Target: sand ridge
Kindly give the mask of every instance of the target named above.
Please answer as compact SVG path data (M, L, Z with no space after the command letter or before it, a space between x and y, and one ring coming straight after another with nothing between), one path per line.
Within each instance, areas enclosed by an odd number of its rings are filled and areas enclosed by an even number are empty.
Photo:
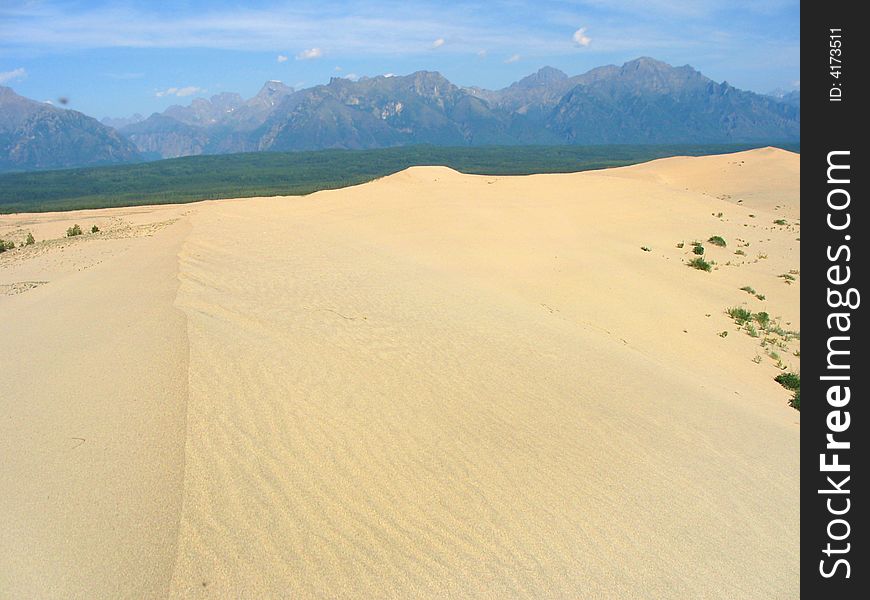
M0 563L0 592L59 597L137 590L150 597L532 597L789 598L798 595L799 414L786 405L788 393L772 380L780 366L799 372L799 338L764 347L723 312L732 305L767 311L787 329L799 330L799 192L797 177L757 175L799 172L799 155L761 150L716 157L677 158L607 171L519 177L468 176L443 167L415 167L369 184L297 198L262 198L100 212L110 229L145 232L143 237L92 238L16 259L0 255L0 286L35 280L49 283L0 297L4 339L32 337L27 364L38 366L70 351L44 342L71 320L100 329L106 304L60 307L71 294L114 295L144 327L116 343L131 361L184 352L171 369L153 359L154 400L141 408L163 416L144 425L106 408L119 400L117 389L73 390L71 410L104 414L114 429L99 434L116 441L136 431L142 453L163 447L163 463L137 456L125 462L131 484L165 490L158 508L125 495L113 524L129 533L146 522L156 548L142 564L82 551L98 546L142 553L141 544L93 527L111 503L89 511L56 498L36 501L42 487L101 499L115 491L94 465L55 457L57 468L34 475L22 441L70 416L48 404L65 379L49 377L37 415L12 402L4 452L14 458L0 473L21 494L4 502L1 511L26 524L2 546L18 550L19 564ZM31 226L62 232L76 214L0 216L0 237ZM67 559L28 538L39 510L66 536ZM717 269L709 273L688 268L691 241L724 236L726 248L704 244ZM12 398L22 398L36 375L22 363L15 369ZM49 306L60 316L36 337L23 323L42 318ZM79 352L98 361L104 340L93 339ZM164 266L125 277L134 259ZM134 309L130 299L153 285L162 288ZM77 364L85 383L101 372L98 365ZM134 377L119 370L108 378L118 385ZM38 567L57 574L50 584L36 573ZM87 582L73 572L87 562ZM764 300L739 289L751 285Z

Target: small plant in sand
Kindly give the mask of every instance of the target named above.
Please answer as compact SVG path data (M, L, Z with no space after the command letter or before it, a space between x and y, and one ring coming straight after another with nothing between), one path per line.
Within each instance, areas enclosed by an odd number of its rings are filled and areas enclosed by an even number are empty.
M641 249L642 250L645 252L651 252L651 248L646 246L642 246Z
M727 244L725 240L721 236L715 235L710 237L707 241L712 244L721 247L725 247Z
M794 394L793 398L789 401L789 405L799 411L800 411L800 389L797 389Z
M32 233L28 232L25 242L25 245L32 245L35 243L35 239Z
M755 294L755 296L758 300L763 301L766 299L766 296L763 294L758 293L760 294Z
M98 226L97 225L93 225L91 229L91 234L100 232L100 230Z
M746 252L740 249L739 249L734 252L735 255L746 256Z
M801 335L800 331L784 329L778 322L771 322L766 329L771 333L780 336L786 341L790 341L793 339L801 340Z
M787 221L783 219L778 219L773 221L773 223L777 225L783 226L787 225Z
M698 244L699 245L693 245L693 253L697 255L703 255L705 251L704 247L702 245Z
M724 330L718 333L719 337L720 337L724 338L728 336L728 331L726 330Z
M796 279L792 274L786 273L778 276L778 277L784 279L785 283L790 285Z
M4 252L8 250L11 250L15 248L15 243L12 241L8 241L0 239L0 253Z
M727 309L727 313L738 325L742 325L752 319L752 312L749 310L742 307L735 307Z
M739 289L753 295L756 293L756 290L750 286L745 286Z
M767 329L770 323L770 317L768 313L763 311L754 314L753 316L755 320L763 329Z
M793 391L799 389L801 384L800 379L800 375L791 372L779 374L775 377L775 381L779 383L785 388Z
M684 246L685 245L684 242L680 241L682 242L677 243L676 246L678 249L682 249Z
M791 372L779 374L775 378L776 381L785 388L794 392L794 396L789 402L790 406L791 406L800 412L800 375Z
M690 267L708 272L712 271L712 263L705 260L702 257L698 256L687 263Z
M67 237L72 237L82 235L83 232L81 228L77 223L71 227L67 229Z

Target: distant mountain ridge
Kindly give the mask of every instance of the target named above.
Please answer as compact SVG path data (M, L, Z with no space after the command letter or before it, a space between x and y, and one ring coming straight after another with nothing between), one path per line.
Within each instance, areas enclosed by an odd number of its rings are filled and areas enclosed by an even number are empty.
M166 157L189 154L271 150L276 151L333 148L373 148L418 143L441 145L671 143L737 143L799 140L800 133L799 99L767 97L714 82L689 66L675 67L644 56L620 66L607 65L573 77L548 66L500 90L458 87L436 72L420 71L404 76L381 76L354 81L335 77L327 84L296 91L286 87L276 94L278 102L246 114L244 121L236 111L243 101L235 94L231 110L214 110L221 98L199 99L186 108L172 107L162 115L202 129L190 133L188 147L178 144L178 126L153 116L146 135L142 123L121 128L144 151ZM212 122L187 116L195 112L214 115ZM155 140L165 138L163 145Z
M536 144L586 144L759 143L799 141L800 135L800 93L776 97L757 94L712 81L690 66L674 67L645 56L619 66L607 65L573 77L549 66L500 90L456 86L438 72L420 71L404 76L382 76L352 80L334 77L328 84L297 90L271 80L254 97L247 100L231 92L193 100L189 106L174 106L148 117L112 121L145 158L165 158L191 155L262 151L308 150L333 148L362 149L417 144L457 146Z
M18 95L11 88L0 86L0 171L71 167L133 162L141 159L134 144L115 130L79 112L57 108L47 103L34 101Z

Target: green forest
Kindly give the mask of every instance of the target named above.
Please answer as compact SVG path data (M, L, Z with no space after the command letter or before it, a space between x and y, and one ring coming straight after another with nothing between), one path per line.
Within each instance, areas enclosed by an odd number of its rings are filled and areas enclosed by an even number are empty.
M512 146L466 147L410 146L371 150L331 150L273 153L268 152L188 157L127 165L48 171L0 174L0 213L35 212L190 202L208 199L285 195L301 195L363 183L400 171L410 166L441 165L469 174L506 175L571 172L627 165L669 156L721 154L749 149L759 145L604 145L598 146ZM799 153L799 145L785 144L778 146Z

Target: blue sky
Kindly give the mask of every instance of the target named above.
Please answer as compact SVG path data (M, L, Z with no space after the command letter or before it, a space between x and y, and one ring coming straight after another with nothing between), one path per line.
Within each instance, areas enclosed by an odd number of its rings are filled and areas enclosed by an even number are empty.
M252 97L267 79L276 79L298 88L329 82L330 78L437 70L456 84L501 88L547 64L574 75L605 64L619 64L640 56L651 56L674 65L690 64L712 79L759 92L799 87L799 0L673 0L475 1L319 2L196 0L133 2L86 0L0 0L0 83L36 100L70 99L68 106L96 117L146 114L228 90Z

